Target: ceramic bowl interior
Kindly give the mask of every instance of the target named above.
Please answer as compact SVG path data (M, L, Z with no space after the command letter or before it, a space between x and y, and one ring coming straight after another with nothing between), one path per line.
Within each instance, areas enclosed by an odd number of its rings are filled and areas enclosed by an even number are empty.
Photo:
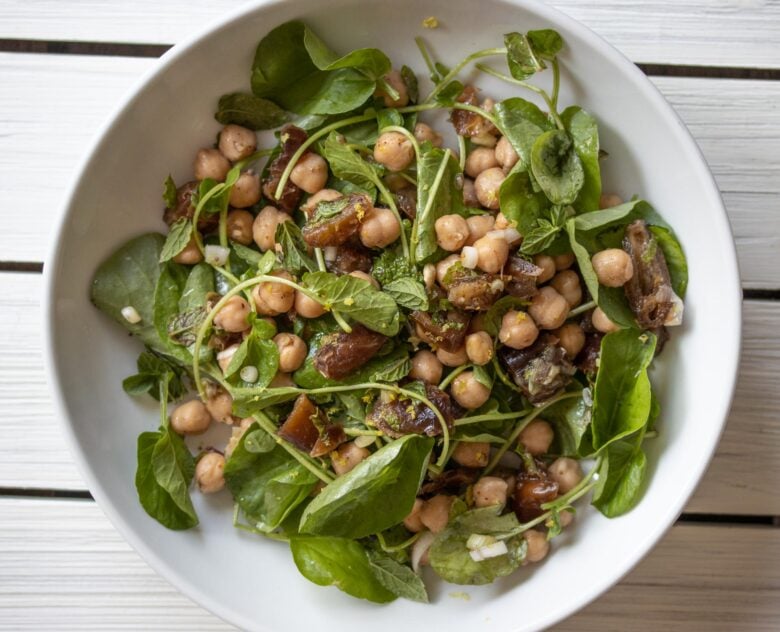
M718 440L731 398L738 358L740 293L733 242L718 191L697 147L673 111L637 68L594 34L553 9L521 1L405 0L297 0L288 2L263 2L244 8L204 34L176 47L144 78L101 133L75 182L47 265L47 335L52 382L65 430L92 492L114 524L155 569L190 597L240 628L281 632L316 624L320 630L391 632L406 624L416 629L481 630L530 630L552 624L586 604L622 577L654 544L678 515L702 474ZM193 496L202 526L186 533L168 531L149 518L139 505L133 483L136 435L157 425L154 409L124 395L120 381L132 372L140 346L89 304L88 289L95 267L123 241L146 230L162 230L160 188L169 171L178 183L189 179L196 149L212 144L219 127L213 118L217 98L223 93L248 89L249 70L256 43L269 29L291 18L303 18L338 51L372 45L387 51L397 66L405 63L425 74L412 38L422 35L440 60L451 65L471 51L500 45L504 31L553 27L564 36L561 104L579 103L599 119L602 145L610 154L603 163L605 190L647 198L678 231L691 267L684 327L675 331L653 375L663 405L658 438L649 442L650 480L640 506L622 518L609 521L587 507L578 513L575 526L555 542L553 554L545 561L485 588L457 587L431 582L433 606L400 601L382 608L309 583L296 571L287 546L232 529L230 495ZM478 82L487 94L499 98L524 93L482 76ZM438 30L424 30L421 21L431 14L441 21Z

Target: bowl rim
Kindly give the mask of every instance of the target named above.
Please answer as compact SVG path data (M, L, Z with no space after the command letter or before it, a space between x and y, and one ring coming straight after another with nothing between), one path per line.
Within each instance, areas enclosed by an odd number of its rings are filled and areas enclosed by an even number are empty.
M137 79L98 128L76 170L52 229L43 272L44 362L58 424L77 466L96 502L118 532L155 572L188 598L228 623L246 629L260 629L272 632L263 622L248 618L219 602L154 553L114 504L80 444L73 429L57 366L55 350L56 308L55 274L61 254L61 237L64 227L73 211L73 205L81 183L116 120L132 108L152 79L163 73L180 57L216 32L257 11L286 3L291 0L256 0L241 5L218 20L197 30L172 47ZM574 32L591 48L595 49L616 65L622 68L638 90L677 132L702 182L710 189L718 208L712 208L712 221L721 240L719 245L727 271L722 296L732 299L723 306L725 321L732 323L735 330L721 350L731 366L727 389L720 393L722 412L718 433L713 433L711 444L700 455L686 482L645 537L643 545L635 548L613 574L591 579L587 589L554 612L541 616L537 621L541 629L566 619L592 602L623 579L657 544L674 523L698 485L712 459L725 427L735 390L739 366L742 332L742 295L736 246L720 191L701 150L682 120L658 89L630 59L587 26L558 9L536 0L498 0L506 4L524 8L553 25L560 25Z

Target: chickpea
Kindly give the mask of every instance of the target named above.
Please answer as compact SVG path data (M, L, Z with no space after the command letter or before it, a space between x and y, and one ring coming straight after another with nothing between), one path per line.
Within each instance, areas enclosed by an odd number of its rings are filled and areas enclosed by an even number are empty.
M420 518L421 511L424 505L424 501L420 498L416 498L411 512L404 518L403 523L406 529L414 533L417 533L425 529L425 527Z
M382 208L373 208L361 225L359 233L361 242L368 248L383 248L391 244L399 238L401 227L395 215L390 209Z
M577 356L584 346L585 342L585 335L583 330L577 323L568 323L553 332L559 338L559 344L566 352L568 357L572 359Z
M547 421L540 419L536 419L523 429L518 438L518 442L523 446L528 453L534 456L539 456L547 453L552 443L554 436L554 432L552 427Z
M600 284L609 287L621 287L632 278L634 272L632 259L628 253L621 249L617 248L612 248L600 251L593 255L591 262L598 278Z
M499 333L499 340L504 344L514 349L523 349L528 347L533 344L539 335L539 331L534 320L526 313L521 311L511 310L504 314L501 327Z
M439 533L445 528L449 520L449 513L455 497L440 494L431 498L425 502L420 512L420 519L423 525L429 529L432 533Z
M279 353L279 371L290 373L296 371L303 363L307 354L307 346L303 339L294 334L288 333L278 333L273 339Z
M471 468L481 468L487 466L489 460L490 448L490 444L486 442L472 442L460 441L457 445L452 454L453 460L460 465Z
M253 242L253 226L254 218L251 213L245 210L235 209L229 212L227 216L227 234L229 239L246 246Z
M477 381L473 371L464 371L455 378L451 387L451 392L456 401L465 408L471 410L481 407L489 398L491 393L491 389Z
M232 333L242 332L250 327L247 318L251 311L249 303L240 295L233 295L219 311L214 318L214 324L219 328Z
M544 559L547 555L550 548L550 544L545 534L533 529L531 529L522 533L527 542L527 550L525 562L530 563L537 563Z
M337 475L341 475L350 471L360 463L370 456L370 451L366 448L359 447L353 442L349 442L341 445L331 453L331 460L334 470Z
M557 255L553 258L556 267L556 271L560 271L568 269L572 266L576 259L574 253L565 253L567 254Z
M379 88L375 91L375 95L383 98L385 107L405 107L409 102L408 89L400 71L393 69L383 77L387 84L395 90L398 94L398 98L394 99L383 90Z
M301 292L296 290L295 293L294 305L296 313L300 316L308 319L317 318L325 313L325 309L321 303Z
M615 194L601 194L599 202L599 209L604 210L602 209L610 208L621 205L623 201L621 197Z
M429 263L424 265L423 272L423 276L425 285L427 289L432 289L436 281L436 265Z
M192 237L183 250L173 257L173 261L176 263L186 265L193 265L203 261L203 255L198 247L194 237Z
M477 147L467 156L465 164L465 173L470 177L475 178L484 171L491 168L497 167L499 163L496 157L495 152L492 148L486 147Z
M464 345L454 352L450 352L440 348L436 350L436 358L445 366L451 367L453 368L461 366L468 362L468 357Z
M225 484L224 472L225 464L225 458L221 453L211 451L204 454L198 459L195 469L195 480L200 491L205 494L218 492L224 488Z
M221 423L232 424L234 420L232 413L233 398L227 391L220 389L206 401L205 405L209 413L213 419Z
M194 170L195 178L200 181L209 178L221 182L225 180L227 174L231 167L230 162L222 154L219 150L211 148L205 148L198 151L194 164Z
M441 381L443 370L443 366L434 353L424 349L417 352L411 359L411 369L409 375L410 378L421 380L430 384L437 384Z
M397 132L385 132L379 136L375 145L373 154L375 161L385 166L390 170L395 172L402 171L408 167L412 162L414 158L414 149L411 142L404 134Z
M418 122L415 126L414 131L414 135L418 142L422 143L428 140L435 147L441 147L443 140L441 135L433 130L431 127L424 123Z
M270 316L275 316L290 311L294 305L296 290L281 283L269 282L265 282L254 286L252 293L252 297L255 303L258 313ZM285 271L271 273L271 276L292 280L291 275Z
M509 255L509 245L503 235L499 234L497 236L494 231L477 240L474 245L477 251L478 259L477 265L482 271L493 274L500 272L507 260Z
M563 270L555 275L549 284L565 298L570 308L574 308L581 303L583 295L579 277L577 273L571 270Z
M226 372L235 353L239 349L239 344L234 344L219 352L216 357L218 364L223 373Z
M473 364L480 365L485 365L493 358L493 341L489 334L483 331L470 334L466 338L466 351L468 358Z
M505 136L502 136L497 143L495 150L495 155L498 162L505 172L509 172L519 160L519 157L511 143Z
M556 329L562 326L564 323L569 311L569 305L565 298L558 293L553 287L547 286L540 289L538 294L533 297L531 304L528 308L528 312L532 317L540 329Z
M436 265L436 279L441 286L445 288L445 277L449 268L460 261L460 256L456 253L455 255L451 255L440 261Z
M565 494L572 490L583 479L583 473L578 461L567 457L560 457L551 464L548 469L548 473L551 479L557 483L561 494Z
M499 209L499 190L501 185L506 177L502 169L498 167L493 167L481 172L476 178L474 183L476 195L478 200L483 207L493 210Z
M328 164L322 156L312 152L308 152L300 158L290 173L290 179L294 184L307 193L312 194L316 193L324 188L328 178Z
M504 479L493 476L485 476L478 480L473 487L473 497L475 507L480 508L498 505L502 506L506 505L507 499L508 483Z
M265 206L255 218L252 226L253 238L257 246L264 252L274 248L275 244L275 236L278 225L285 221L291 221L292 218L286 213L279 210L272 206Z
M591 316L591 321L594 328L601 333L609 333L620 330L620 326L613 322L600 307L596 307Z
M469 231L469 235L465 245L472 246L475 242L483 237L489 232L494 230L496 219L491 215L477 215L468 217L466 221Z
M212 418L206 407L200 400L195 399L186 402L176 407L171 416L170 422L172 428L177 434L184 435L189 435L200 434L206 431L211 423Z
M249 156L254 153L257 147L257 137L253 130L234 124L229 124L224 127L220 133L218 146L221 153L229 160L233 162L239 161Z
M434 226L438 245L443 249L451 252L460 250L466 242L469 236L469 227L466 219L459 215L455 214L442 215L437 219Z
M308 216L312 216L319 202L329 202L343 197L342 193L334 189L321 189L321 190L310 196L300 208Z
M261 194L260 180L258 175L251 171L246 171L240 175L230 191L229 200L230 205L236 208L247 208L252 206L260 200Z
M349 276L360 279L369 283L377 289L380 289L380 286L378 282L374 277L367 273L360 270L356 270L349 273Z
M508 228L511 226L510 222L503 213L504 212L499 212L495 218L494 226L495 230L503 230Z
M464 204L469 207L479 207L480 203L477 197L474 181L466 177L463 181L463 196Z
M552 279L556 271L555 262L553 258L547 255L537 255L533 257L533 261L536 266L542 268L542 274L537 279L537 284L540 285Z

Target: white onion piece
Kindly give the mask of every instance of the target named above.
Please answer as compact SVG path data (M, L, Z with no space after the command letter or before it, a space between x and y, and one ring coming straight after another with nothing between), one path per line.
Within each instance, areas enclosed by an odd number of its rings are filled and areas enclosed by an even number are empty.
M234 344L221 351L217 353L216 357L218 362L231 359L238 349L240 345Z
M376 437L371 435L360 435L355 438L353 442L357 447L361 448L365 448L371 445L375 442Z
M461 263L465 268L472 269L476 268L478 261L478 252L476 248L472 246L464 246L461 251L460 255L460 259Z
M672 291L672 301L673 305L664 323L665 326L678 326L682 324L684 308L684 305L682 299Z
M412 568L415 573L419 571L420 562L431 546L435 539L435 534L429 531L425 531L413 544L411 554L411 560Z
M229 248L217 245L207 245L205 248L205 261L211 265L220 266L225 264L229 255Z
M584 404L589 407L593 405L592 391L591 391L590 387L587 387L582 390L582 396Z
M497 541L495 537L488 535L478 534L474 533L469 536L466 543L466 547L470 550L476 550L495 543Z
M132 306L126 306L121 309L121 314L126 321L132 324L138 324L142 319L140 315L136 309Z
M488 232L485 236L494 239L498 239L507 240L506 229L501 229L499 230L492 230Z
M471 557L475 562L478 562L508 554L508 549L504 541L498 541L494 543L469 552Z
M513 244L521 240L522 236L516 228L512 227L509 227L503 230L506 239L509 244Z
M324 247L323 252L325 261L332 262L336 260L338 252L338 248L334 246Z
M498 293L504 291L504 282L498 278L491 281L490 288L492 292Z
M259 372L256 366L249 365L242 368L239 374L242 380L248 383L256 383L259 377Z

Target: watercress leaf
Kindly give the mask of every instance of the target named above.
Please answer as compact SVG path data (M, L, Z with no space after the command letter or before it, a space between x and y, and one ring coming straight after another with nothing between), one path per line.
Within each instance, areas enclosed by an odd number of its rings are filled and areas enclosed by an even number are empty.
M655 238L663 253L666 261L670 276L672 287L674 291L680 298L684 298L687 289L688 281L688 270L687 261L683 250L679 242L673 232L666 228L659 226L650 226L650 230Z
M584 168L571 139L565 131L559 130L551 130L540 135L535 141L531 151L531 168L534 178L550 201L554 204L570 204L574 203L585 181Z
M171 175L169 173L164 183L163 199L166 205L166 208L171 209L175 207L177 202L177 188Z
M220 97L215 118L218 122L224 125L232 124L239 125L254 130L265 130L274 129L289 121L289 114L273 102L267 99L250 94L240 93L230 93Z
M384 446L354 468L328 485L308 505L301 518L300 531L304 533L359 538L383 531L402 521L412 508L433 446L432 438L415 435L407 435Z
M407 278L411 278L419 280L419 272L413 264L399 252L386 247L374 260L372 268L372 274L383 288L388 285L397 280Z
M523 254L530 255L541 253L547 249L554 241L560 232L561 228L552 224L551 222L545 219L537 219L535 227L525 234L520 250Z
M573 142L574 148L581 162L584 173L584 181L575 203L576 207L581 211L591 211L598 210L601 193L601 179L599 159L599 144L598 127L595 119L588 113L577 106L572 106L561 112L561 119Z
M515 225L521 234L528 235L537 227L537 221L544 216L545 211L550 203L546 196L541 191L534 191L531 175L523 169L514 169L502 183L499 192L500 207L503 213L510 223Z
M382 367L371 376L371 381L396 383L408 375L411 368L411 362L408 355L399 355L393 358L389 362L385 362Z
M269 407L294 400L302 391L296 387L275 387L269 388L233 389L232 393L234 405L234 413L241 417L247 417L264 410Z
M552 125L548 117L534 104L524 99L517 97L513 97L502 101L495 106L493 112L506 136L521 159L518 169L526 171L531 162L531 153L534 142L543 133L552 129Z
M263 256L263 253L241 244L237 242L231 242L231 246L233 251L238 258L249 266L254 269L259 263Z
M436 103L441 106L450 107L455 103L459 95L463 92L464 86L460 81L454 80L449 83L441 90L438 93L435 98Z
M529 301L508 295L495 302L485 314L484 323L485 331L493 337L497 337L500 331L502 318L506 312L516 308L525 308L529 305Z
M309 255L299 227L292 222L282 222L277 227L275 241L280 245L283 267L287 270L296 275L300 275L303 271L315 271L317 268L316 264Z
M278 349L273 341L264 339L253 329L252 333L243 341L233 356L225 372L225 376L229 383L238 388L264 388L272 381L278 371L279 361ZM247 382L240 375L242 369L247 367L255 367L258 372L257 379L253 382Z
M148 345L155 350L176 358L184 364L189 364L192 358L188 350L180 344L186 336L182 336L185 328L179 320L181 316L180 309L181 298L185 290L189 274L189 267L169 261L160 265L160 274L153 298L154 305L153 312L153 319L160 341L159 346ZM195 322L199 320L198 310L192 310ZM196 326L187 319L189 325ZM172 325L177 329L172 331Z
M371 196L375 194L375 183L378 177L376 169L364 160L355 152L339 140L339 136L333 131L321 145L323 157L327 160L334 175L339 178L351 182L364 190L369 191Z
M392 126L404 126L404 121L403 117L395 108L385 108L377 111L377 125L379 130Z
M582 439L590 426L591 420L591 408L586 405L582 397L572 398L571 397L560 401L545 410L545 418L553 427L555 432L554 439L550 452L563 456L579 456Z
M419 98L419 88L417 76L411 68L405 65L403 65L400 72L403 80L406 86L409 97L410 103L414 104L418 102Z
M373 94L376 84L375 80L367 77L361 72L352 68L342 68L334 71L318 71L290 88L285 94L276 99L286 109L302 114L336 115L360 108Z
M153 465L153 453L157 444L163 438L163 432L145 432L138 436L137 465L135 484L140 502L146 513L169 529L180 530L192 528L199 523L194 511L185 511L176 503L168 492L158 482L155 476Z
M185 284L179 300L179 312L184 312L191 309L202 308L205 306L207 295L215 291L215 285L213 268L207 264L202 262L192 267Z
M475 365L472 370L475 380L487 388L492 390L493 382L493 378L486 366Z
M157 383L153 375L140 373L129 376L123 380L122 385L124 391L129 395L134 396L138 396L153 392L156 388Z
M379 583L396 596L422 603L429 603L426 587L421 577L408 566L397 561L386 554L375 551L369 551L368 556L370 567L375 577Z
M594 492L592 503L607 517L612 518L625 514L637 504L641 496L647 468L647 459L641 448L641 437L644 433L639 433L639 440L630 439L615 442L608 447L603 455L603 461L599 474L599 484Z
M390 295L399 306L412 310L417 310L428 311L428 300L427 293L424 286L418 281L411 278L399 278L383 286L383 291Z
M290 539L290 547L296 566L302 575L317 585L324 586L334 585L347 594L378 603L385 603L395 600L395 594L383 586L373 572L366 551L361 544L353 540L335 537L313 537L297 536Z
M530 30L526 35L528 41L536 55L545 59L551 60L559 53L562 48L564 43L562 38L558 32L552 29Z
M507 64L511 74L515 79L524 80L530 77L537 72L546 68L544 61L531 44L528 37L520 33L515 32L504 35L504 41L507 51L506 56L507 60Z
M329 49L327 45L309 28L304 25L304 45L314 65L321 70L335 70L345 68L355 68L369 78L376 80L389 72L391 68L391 63L388 57L378 49L372 48L357 49L341 57Z
M265 252L257 263L256 268L256 274L261 275L269 274L277 264L276 254L271 250L270 251ZM288 221L283 223L289 223Z
M166 381L169 400L174 401L183 395L186 390L182 380L184 372L181 367L164 357L145 349L139 356L137 360L137 374L130 376L123 381L123 390L133 396L139 396L147 393L155 399L159 399L160 385L162 381Z
M239 507L250 520L262 523L272 529L278 527L293 510L306 500L318 481L317 477L295 460L266 432L254 423L244 434L227 460L224 471L226 483Z
M195 470L195 462L182 437L175 433L169 426L163 430L152 450L151 461L152 471L157 484L166 491L170 498L182 512L195 518L195 513L189 493L189 489Z
M593 389L592 433L593 447L598 450L644 427L648 419L651 408L651 389L647 369L655 354L656 338L653 334L632 329L625 329L608 334L602 339L599 369Z
M370 329L388 336L394 336L399 330L399 313L397 303L388 295L378 290L369 282L349 275L339 276L326 272L310 272L303 275L303 284L319 298L327 308L339 311L342 315L346 315Z

